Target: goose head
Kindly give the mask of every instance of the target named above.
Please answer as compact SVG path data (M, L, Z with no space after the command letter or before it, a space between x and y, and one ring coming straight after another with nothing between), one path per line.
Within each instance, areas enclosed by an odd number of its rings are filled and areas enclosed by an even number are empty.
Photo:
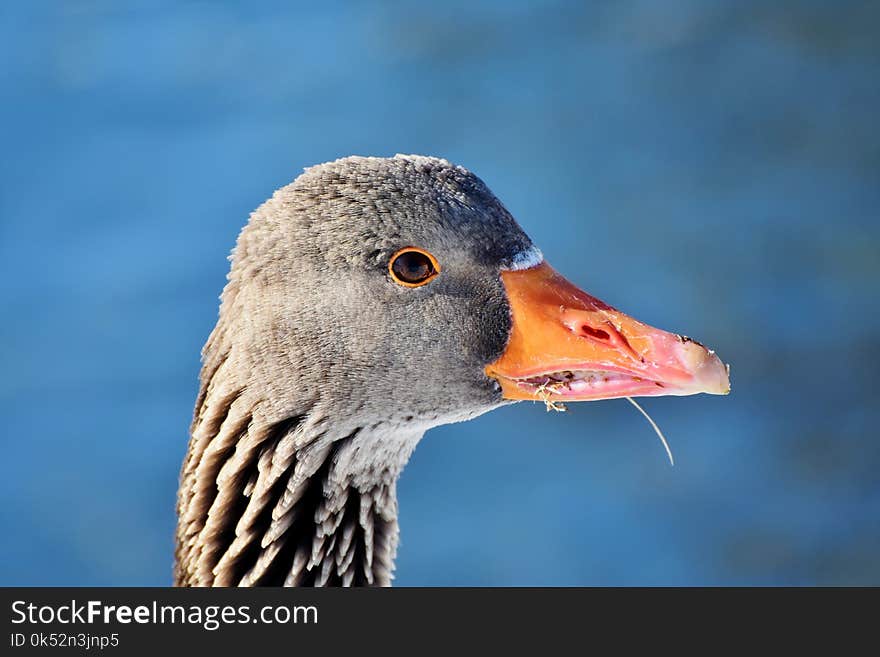
M440 159L417 156L387 158L351 157L311 168L256 210L238 238L217 324L204 348L201 384L179 490L175 582L182 585L390 584L397 541L395 482L417 442L432 426L465 420L516 400L567 402L650 395L725 394L729 389L727 369L714 353L693 340L647 326L586 293L559 275L481 180L467 170Z

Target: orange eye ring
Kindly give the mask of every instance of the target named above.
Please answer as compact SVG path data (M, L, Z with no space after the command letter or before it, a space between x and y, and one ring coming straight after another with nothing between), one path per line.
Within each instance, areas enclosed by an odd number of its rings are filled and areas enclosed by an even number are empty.
M389 274L394 282L405 287L414 288L423 286L438 276L441 270L440 265L432 254L422 249L414 247L406 247L396 252L389 260L388 268Z

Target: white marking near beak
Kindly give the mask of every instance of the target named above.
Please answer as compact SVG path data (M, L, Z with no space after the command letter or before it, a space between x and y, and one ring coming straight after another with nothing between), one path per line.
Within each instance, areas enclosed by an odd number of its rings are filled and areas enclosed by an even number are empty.
M544 257L541 251L533 244L530 248L515 255L506 269L512 271L529 269L539 265L544 262Z

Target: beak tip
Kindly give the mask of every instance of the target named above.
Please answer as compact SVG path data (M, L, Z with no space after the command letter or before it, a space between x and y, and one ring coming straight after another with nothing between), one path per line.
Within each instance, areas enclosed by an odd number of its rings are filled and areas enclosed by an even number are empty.
M729 367L724 364L717 355L712 352L707 352L704 358L694 370L694 381L705 393L720 395L727 395L730 391Z
M682 349L680 357L685 367L693 375L693 388L695 392L701 392L718 395L726 395L730 393L729 366L724 364L714 351L708 349L696 341L690 341L681 345Z

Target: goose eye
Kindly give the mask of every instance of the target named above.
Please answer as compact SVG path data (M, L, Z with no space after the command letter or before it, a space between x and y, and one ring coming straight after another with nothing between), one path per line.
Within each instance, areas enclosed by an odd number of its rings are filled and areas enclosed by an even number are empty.
M397 252L391 259L389 263L389 272L394 282L407 287L416 287L426 284L440 273L440 268L435 258L428 252L412 247L408 247Z

